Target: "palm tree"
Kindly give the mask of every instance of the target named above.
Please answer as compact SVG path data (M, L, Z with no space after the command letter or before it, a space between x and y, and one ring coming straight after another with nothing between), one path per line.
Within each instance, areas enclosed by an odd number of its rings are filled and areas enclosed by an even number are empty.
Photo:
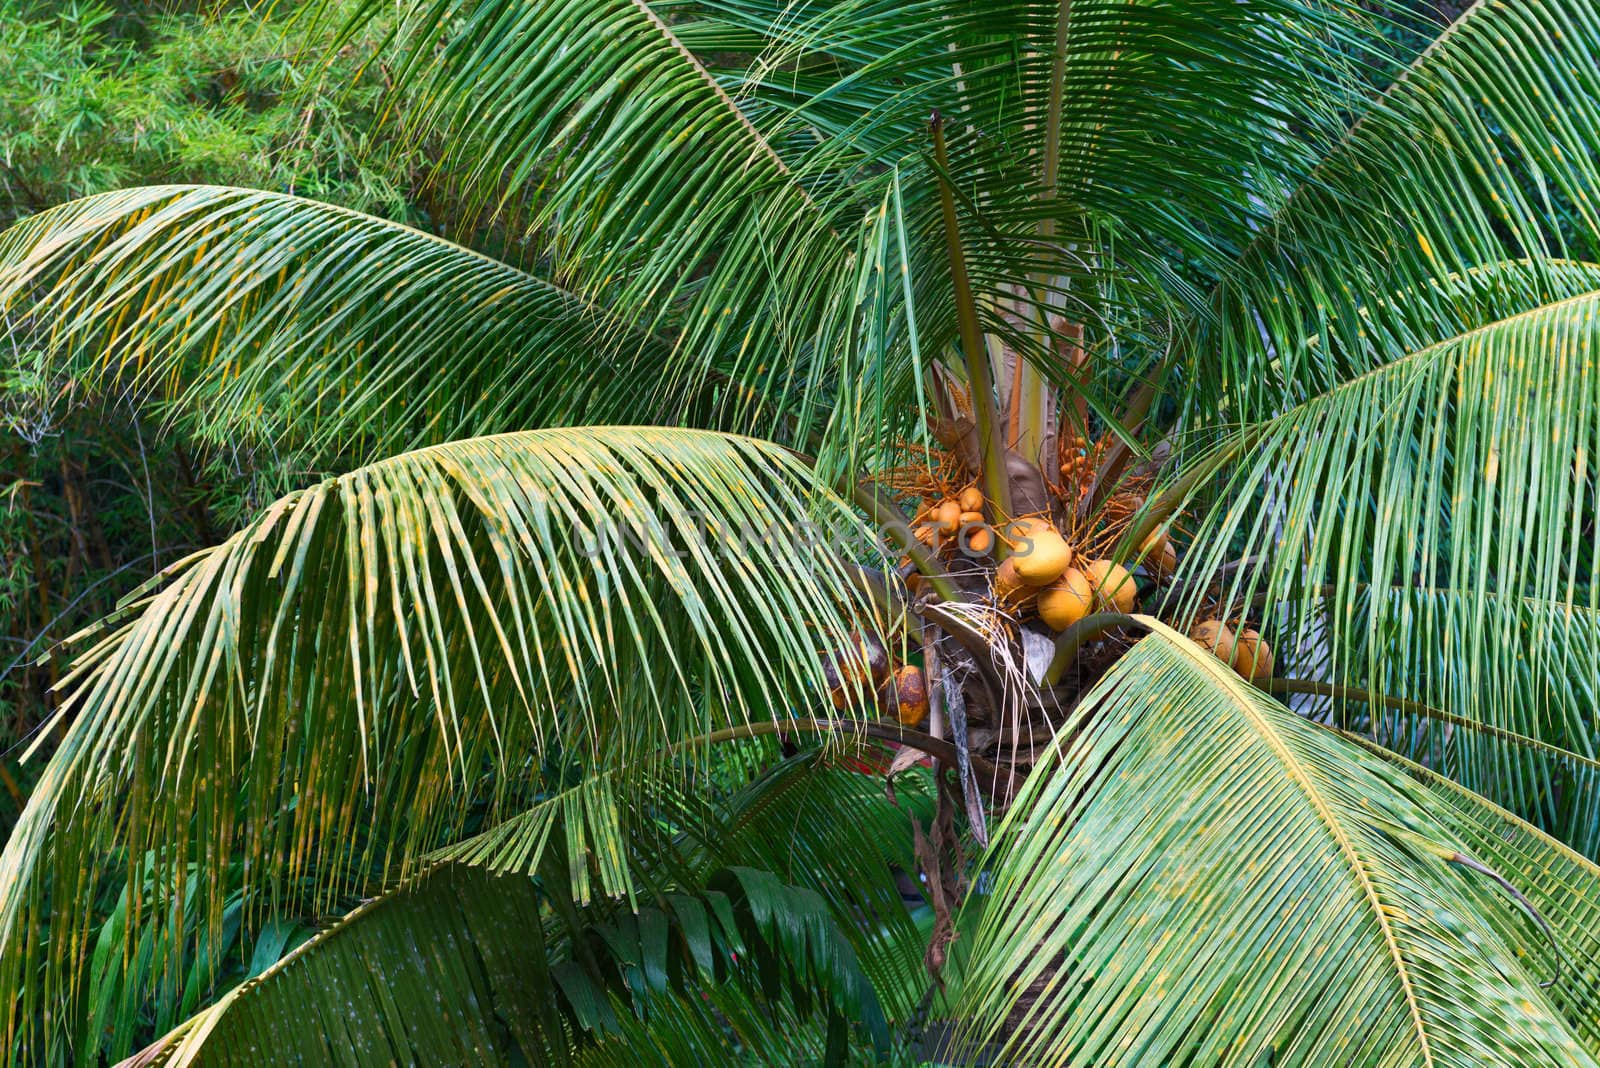
M78 377L164 407L174 434L291 445L332 476L281 498L226 542L166 569L78 643L41 780L0 860L0 996L16 1061L96 1060L162 1034L136 1063L845 1062L848 1058L1066 1064L1593 1064L1600 1055L1599 558L1595 551L1600 281L1600 6L1585 0L1496 0L1441 28L1398 0L933 0L824 3L444 0L358 8L354 20L390 18L395 138L438 146L436 180L528 254L516 265L403 226L271 191L163 186L96 196L28 218L0 237L0 301L16 334Z

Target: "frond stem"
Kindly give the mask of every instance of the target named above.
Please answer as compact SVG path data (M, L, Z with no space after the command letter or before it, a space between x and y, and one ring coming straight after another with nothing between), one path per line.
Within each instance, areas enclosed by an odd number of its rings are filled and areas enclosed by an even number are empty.
M808 733L854 735L904 744L934 756L953 768L958 760L955 743L895 723L821 718L795 718L786 720L765 720L722 729L674 745L669 752L674 755L690 748L795 731ZM972 768L981 782L986 776L992 784L1010 781L1011 776L996 765L981 757L971 756Z
M941 115L935 111L930 122L958 324L979 440L986 499L995 520L1009 520L1013 518L1002 428L998 417L993 379L966 264L952 189Z

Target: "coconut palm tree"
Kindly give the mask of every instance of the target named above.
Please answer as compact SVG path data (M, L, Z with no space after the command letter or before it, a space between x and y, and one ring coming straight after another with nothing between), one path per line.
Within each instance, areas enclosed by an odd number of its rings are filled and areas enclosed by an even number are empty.
M388 19L395 138L437 146L437 181L513 252L499 260L424 232L277 192L165 186L97 196L33 216L0 237L0 302L15 333L79 379L163 407L173 434L294 446L329 476L274 502L229 540L164 570L76 645L41 782L0 859L0 996L16 1061L96 1060L161 1034L136 1063L808 1063L818 1059L1061 1064L1593 1064L1600 1055L1599 555L1594 550L1600 335L1600 6L1585 0L1495 0L1441 27L1401 0L836 0L442 0L358 7L353 19Z

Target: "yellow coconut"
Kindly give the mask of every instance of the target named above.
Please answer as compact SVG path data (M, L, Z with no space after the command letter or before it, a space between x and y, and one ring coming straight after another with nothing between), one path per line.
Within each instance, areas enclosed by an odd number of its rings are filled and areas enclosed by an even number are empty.
M1020 579L1014 557L1009 557L998 566L993 578L993 592L996 599L1002 603L1017 605L1024 603L1035 591Z
M967 487L960 491L957 500L962 510L968 512L980 512L984 503L984 498L980 490L975 485Z
M1177 557L1174 545L1169 539L1163 543L1160 556L1153 569L1156 574L1164 576L1172 574L1177 568Z
M1106 609L1124 613L1132 611L1136 602L1137 589L1133 579L1126 569L1111 561L1102 559L1090 562L1085 569L1087 577L1094 588L1097 599Z
M1146 535L1140 544L1139 550L1141 557L1159 559L1169 541L1168 533L1165 527L1157 527Z
M1048 530L1053 532L1056 528L1049 520L1041 516L1027 516L1011 521L1005 528L1004 532L1008 540L1017 541L1030 536L1035 532Z
M942 533L947 535L954 534L959 528L962 509L957 501L947 499L939 504L933 515Z
M895 712L900 724L907 726L914 726L920 723L927 717L929 710L929 701L926 681L921 669L913 665L904 665L895 672L893 685Z
M1056 631L1063 630L1088 615L1092 608L1094 591L1089 579L1080 570L1068 568L1057 580L1038 593L1038 611L1042 620Z
M981 524L964 525L961 536L961 545L964 551L970 555L977 556L986 556L993 547L993 535L989 528Z
M1219 620L1205 620L1194 625L1189 632L1190 638L1228 664L1233 662L1236 640L1231 630Z
M1244 628L1238 634L1234 643L1233 667L1241 676L1256 682L1262 682L1271 678L1273 671L1273 655L1270 647L1254 629Z
M1015 560L1018 577L1028 585L1038 587L1047 585L1058 579L1071 564L1073 556L1071 548L1054 528L1046 526L1033 528L1025 538L1017 539L1010 559Z

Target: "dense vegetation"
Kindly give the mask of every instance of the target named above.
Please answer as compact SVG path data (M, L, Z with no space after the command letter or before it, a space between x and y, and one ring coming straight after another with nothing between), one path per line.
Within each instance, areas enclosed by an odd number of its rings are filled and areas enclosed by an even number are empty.
M424 196L417 154L376 149L370 130L381 87L374 76L351 81L358 68L352 57L325 65L331 34L286 33L285 5L272 20L239 4L186 10L182 5L68 3L4 0L0 14L0 227L68 200L125 186L168 182L229 184L293 192L423 226L445 225L437 203ZM88 389L70 372L44 364L24 332L7 335L0 367L0 424L5 430L0 476L5 496L0 522L0 746L0 825L9 830L37 764L18 766L19 746L53 706L48 690L60 676L60 662L41 657L58 641L111 610L119 598L166 564L220 539L270 499L310 478L289 440L268 451L248 445L218 448L186 435L163 434L163 413Z
M1600 399L1590 357L1600 285L1600 8L1551 0L1457 6L1377 0L725 1L481 0L145 7L0 0L0 412L6 436L0 521L0 815L0 994L17 1063L119 1059L155 1040L143 1063L708 1063L1393 1064L1592 1064L1600 1053L1597 481Z

